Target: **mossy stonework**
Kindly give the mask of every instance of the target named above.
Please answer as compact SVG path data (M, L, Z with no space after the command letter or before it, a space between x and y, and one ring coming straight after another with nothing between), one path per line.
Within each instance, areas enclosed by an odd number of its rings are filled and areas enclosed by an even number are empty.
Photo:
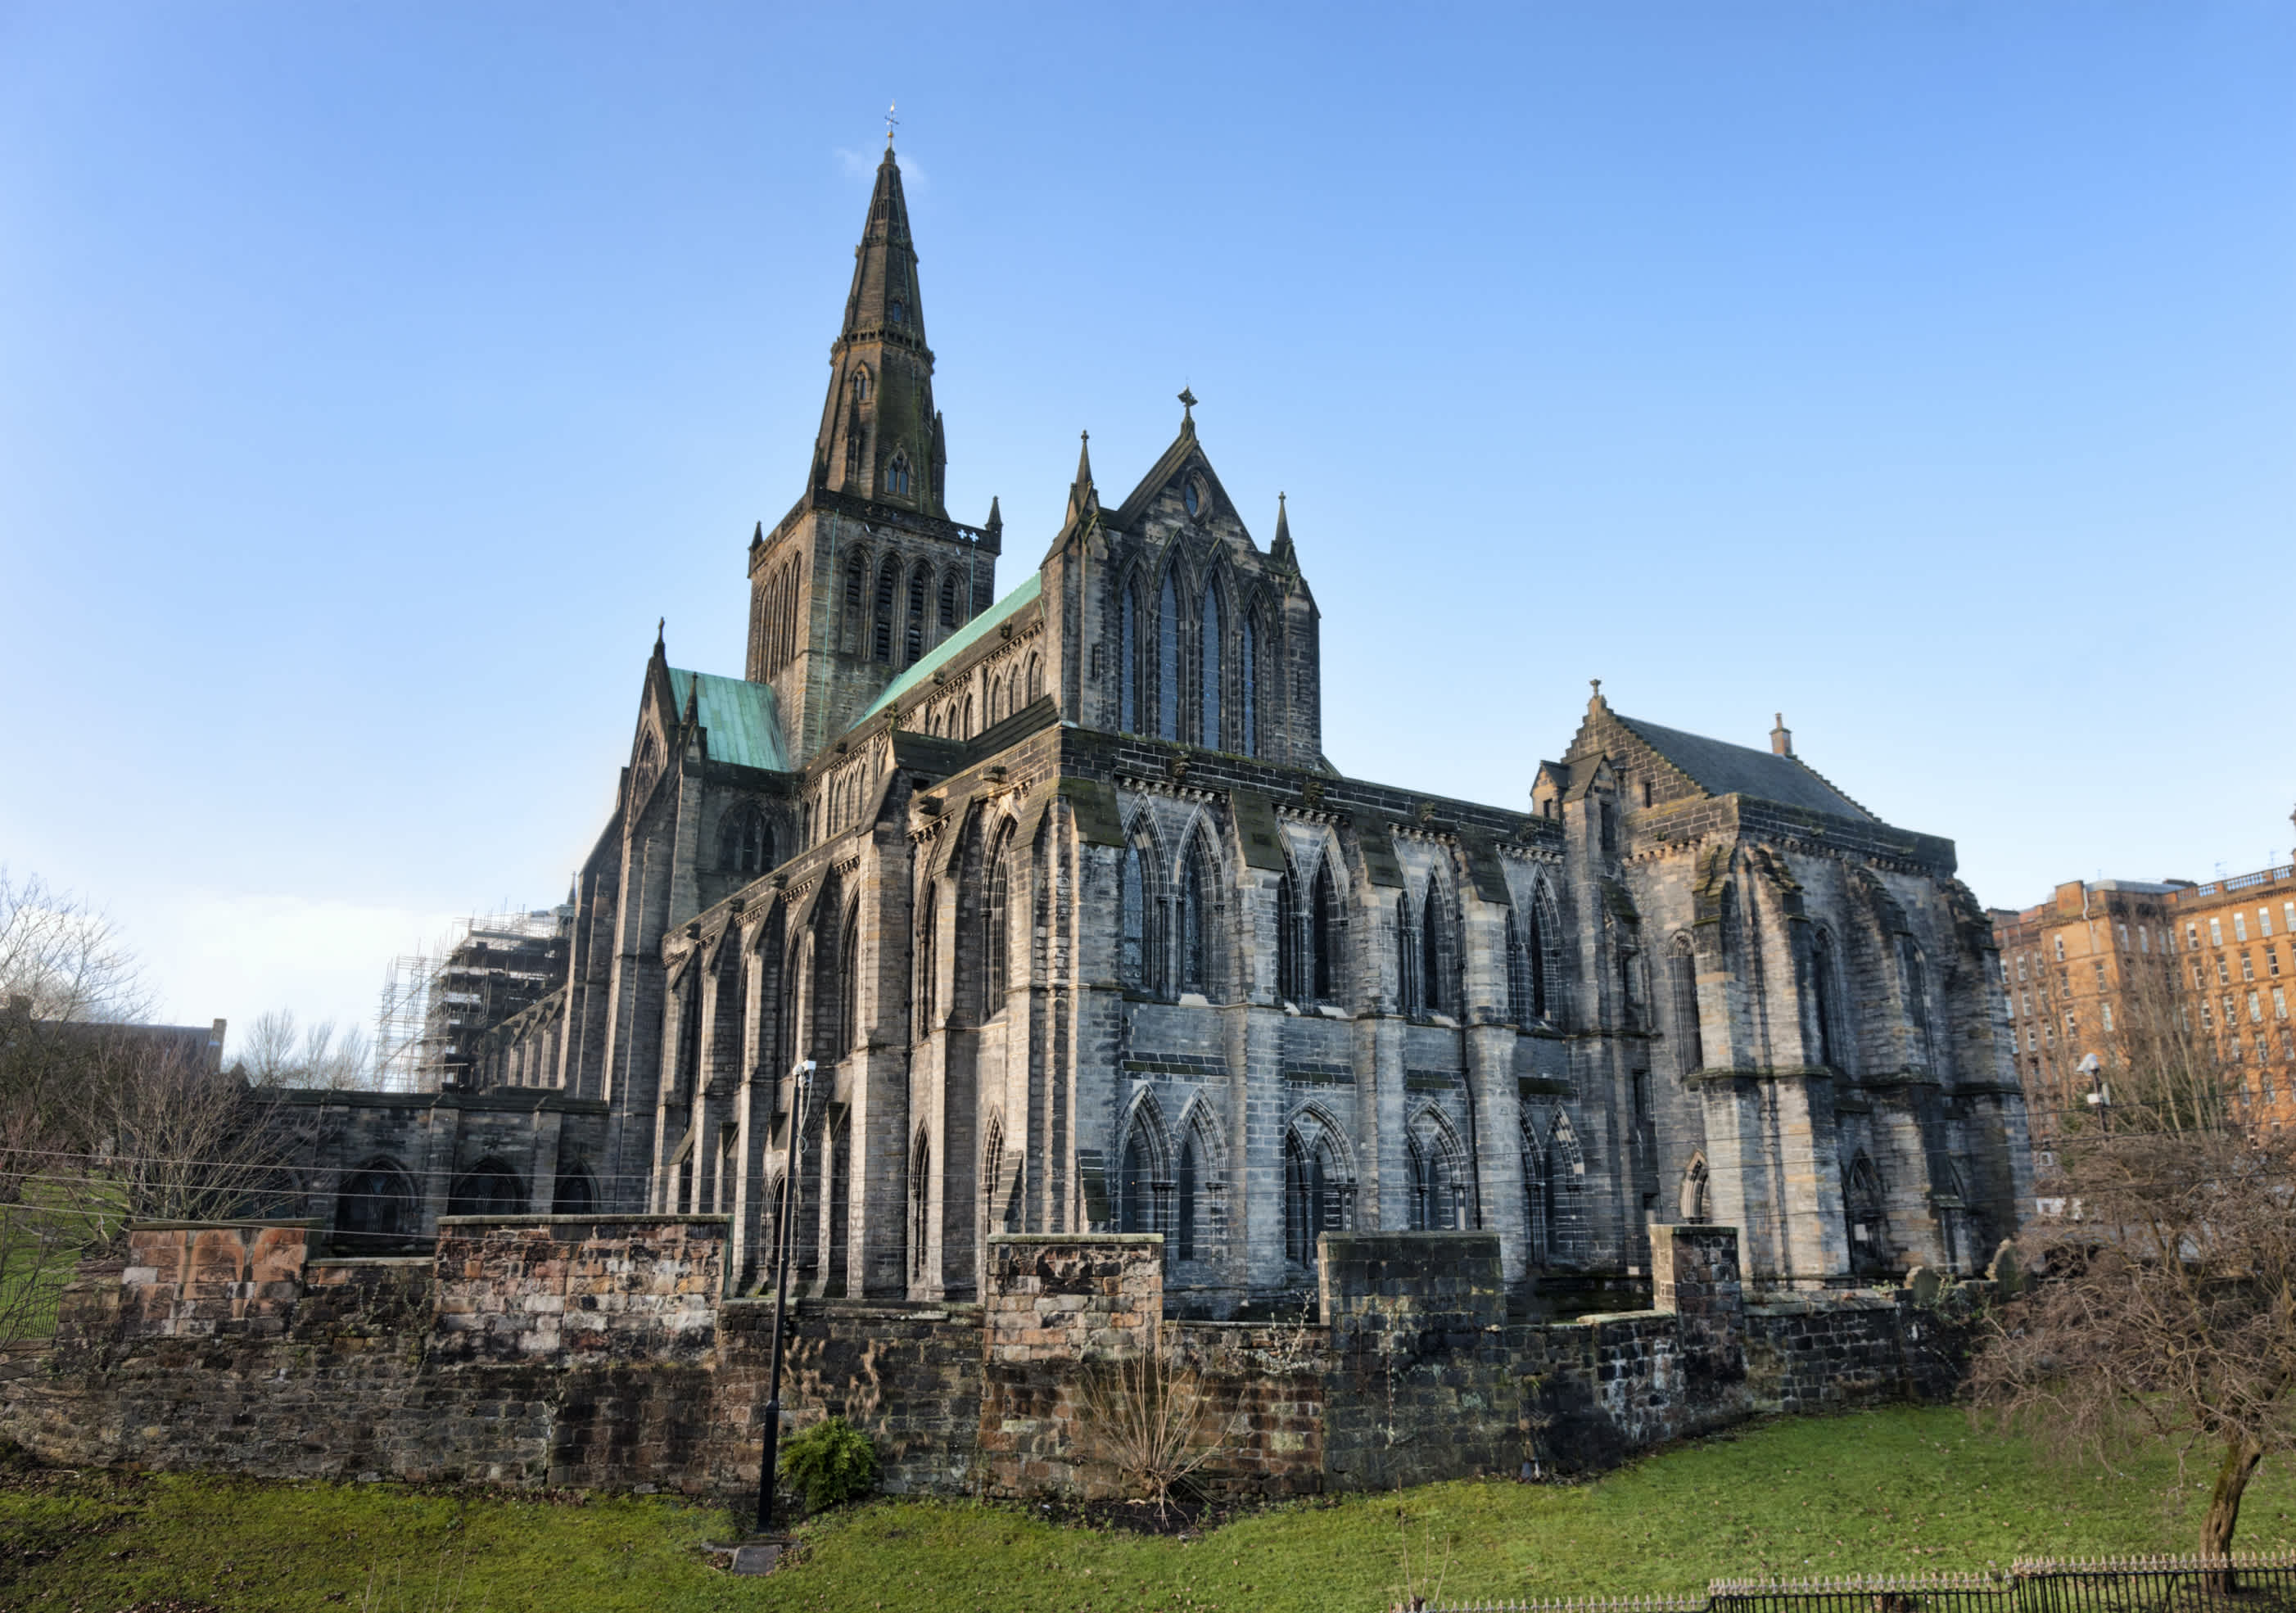
M1774 1410L1838 1409L1949 1393L1959 1332L1945 1308L1916 1306L1902 1288L1764 1306L1744 1302L1734 1228L1655 1226L1662 1260L1655 1308L1543 1322L1510 1309L1496 1239L1480 1233L1325 1234L1320 1319L1210 1322L1167 1315L1159 1236L1002 1235L991 1241L988 1293L980 1305L807 1300L794 1309L783 1411L791 1432L838 1415L870 1437L893 1493L1105 1495L1119 1482L1084 1404L1087 1372L1155 1352L1185 1370L1209 1409L1199 1427L1214 1453L1191 1479L1207 1492L1277 1496L1371 1488L1521 1468L1596 1469L1650 1445ZM0 1380L0 1434L54 1462L211 1469L270 1476L415 1478L749 1494L756 1484L772 1310L759 1300L720 1298L728 1227L721 1216L583 1217L452 1220L427 1258L329 1258L299 1224L138 1229L135 1265L90 1266L69 1292L57 1339L43 1357Z

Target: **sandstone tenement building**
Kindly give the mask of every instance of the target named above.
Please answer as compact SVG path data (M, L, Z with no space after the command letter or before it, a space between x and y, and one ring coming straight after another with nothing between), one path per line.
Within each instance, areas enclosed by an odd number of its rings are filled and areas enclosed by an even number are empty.
M2048 901L2021 911L1994 910L1992 920L2017 1067L2041 1139L2055 1134L2066 1118L2097 1104L2147 1100L2161 1080L2177 1078L2230 1101L2233 1117L2258 1129L2284 1130L2296 1117L2296 1031L2289 998L2296 990L2296 862L2207 881L2103 880L2063 883Z
M1518 1299L1649 1272L1653 1223L1732 1224L1757 1290L1853 1285L1920 1266L1970 1271L2013 1230L2029 1190L2025 1124L1986 915L1956 879L1951 842L1885 824L1796 757L1783 723L1759 750L1621 716L1597 691L1558 760L1525 762L1527 812L1343 776L1323 753L1318 610L1283 508L1263 548L1229 498L1191 418L1130 491L1105 497L1085 452L1042 559L1000 595L1001 519L959 523L945 507L946 441L901 177L890 151L877 175L804 490L747 548L751 622L742 677L674 667L657 640L612 812L579 871L562 983L487 1034L455 1088L422 1095L309 1095L311 1214L355 1241L429 1236L445 1213L725 1214L728 1281L745 1293L766 1273L780 1180L801 1173L792 1235L800 1291L830 1298L963 1300L982 1292L992 1234L1163 1233L1161 1290L1174 1314L1227 1318L1314 1292L1321 1235L1419 1229L1485 1232ZM792 1069L818 1070L804 1104Z

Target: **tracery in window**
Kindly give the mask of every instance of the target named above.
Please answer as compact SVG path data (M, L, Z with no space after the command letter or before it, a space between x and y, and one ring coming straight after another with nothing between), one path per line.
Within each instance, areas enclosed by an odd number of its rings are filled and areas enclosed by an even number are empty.
M957 625L957 600L959 575L953 569L944 576L939 591L939 625L944 628L952 628Z
M898 495L906 495L911 491L911 471L904 452L898 450L886 469L886 492Z

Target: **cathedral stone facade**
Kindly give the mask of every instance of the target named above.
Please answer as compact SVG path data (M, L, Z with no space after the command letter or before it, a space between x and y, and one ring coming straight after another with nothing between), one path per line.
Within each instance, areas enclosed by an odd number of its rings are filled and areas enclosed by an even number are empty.
M900 176L890 152L877 175L806 489L746 555L752 610L743 678L675 668L657 641L613 812L579 872L564 984L488 1034L465 1090L396 1099L317 1099L315 1209L348 1232L424 1233L448 1209L722 1213L731 1218L731 1281L745 1292L770 1275L784 1178L798 1292L946 1301L977 1294L992 1232L1161 1232L1168 1306L1212 1318L1263 1312L1313 1291L1323 1232L1469 1228L1495 1233L1518 1297L1565 1296L1646 1273L1653 1222L1738 1226L1748 1281L1776 1290L1858 1285L1920 1265L1970 1271L2013 1231L2029 1189L2025 1127L1986 915L1956 878L1951 842L1886 825L1796 757L1783 725L1756 750L1620 716L1597 690L1561 759L1537 764L1527 812L1345 777L1322 751L1318 612L1281 506L1264 549L1228 497L1186 412L1166 453L1114 503L1081 454L1059 531L1019 585L997 594L1002 520L954 521L943 502L947 450Z

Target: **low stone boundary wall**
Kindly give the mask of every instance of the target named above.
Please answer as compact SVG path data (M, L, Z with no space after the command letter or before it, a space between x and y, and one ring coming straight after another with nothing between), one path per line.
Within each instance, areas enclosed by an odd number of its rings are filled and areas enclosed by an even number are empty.
M1296 1495L1519 1470L1602 1468L1648 1446L1769 1411L1826 1410L1950 1391L1958 1370L1956 1330L1906 1295L1746 1303L1733 1228L1654 1227L1656 1309L1539 1324L1507 1319L1496 1239L1479 1233L1326 1234L1322 1242L1322 1322L1239 1324L1163 1318L1160 1238L1002 1235L990 1242L987 1293L978 1306L808 1300L791 1308L783 1408L790 1429L840 1414L872 1434L892 1492L1104 1495L1121 1483L1086 1382L1106 1386L1151 1361L1193 1388L1215 1454L1194 1477L1210 1493ZM86 1267L64 1297L56 1339L36 1361L16 1351L0 1373L0 1432L52 1460L330 1478L392 1477L746 1494L755 1491L773 1306L722 1297L727 1224L718 1216L448 1218L428 1257L335 1260L317 1252L304 1223L136 1227L127 1262Z

